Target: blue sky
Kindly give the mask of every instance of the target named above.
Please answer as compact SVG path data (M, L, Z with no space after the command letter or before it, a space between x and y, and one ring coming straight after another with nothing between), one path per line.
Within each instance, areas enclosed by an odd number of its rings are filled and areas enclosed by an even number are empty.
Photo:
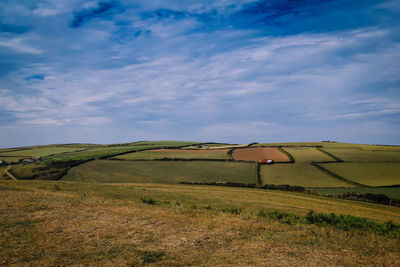
M392 0L383 1L325 0L285 0L255 1L251 0L181 1L156 0L138 1L121 0L107 1L56 0L1 0L0 5L0 147L73 142L112 143L142 140L185 140L245 143L252 142L305 141L333 140L347 142L379 144L400 144L400 2Z

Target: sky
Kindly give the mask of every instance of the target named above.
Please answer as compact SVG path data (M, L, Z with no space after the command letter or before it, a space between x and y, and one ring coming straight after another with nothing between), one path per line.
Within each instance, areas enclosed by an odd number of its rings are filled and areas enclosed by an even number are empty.
M97 0L93 1L71 0L1 0L0 5L0 147L63 143L118 143L142 140L177 140L225 142L233 143L319 141L323 140L375 144L400 144L400 1L394 0L259 0L187 0L183 1L171 0Z

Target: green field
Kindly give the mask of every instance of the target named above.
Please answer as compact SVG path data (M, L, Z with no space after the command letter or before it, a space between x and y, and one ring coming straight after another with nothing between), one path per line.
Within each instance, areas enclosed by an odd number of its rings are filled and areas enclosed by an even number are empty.
M309 163L305 162L299 162L301 163L289 164L262 165L260 172L263 184L273 184L278 185L283 184L296 185L306 187L350 187L355 186L340 180L320 170L314 166Z
M78 150L77 148L69 147L64 147L52 146L50 147L45 147L30 149L24 149L8 152L6 152L0 153L0 156L19 156L38 157L42 157L54 154L62 153L66 152L70 152Z
M357 148L325 148L324 150L334 155L344 161L349 162L400 162L400 150L375 150L369 149L369 150Z
M190 150L182 151L180 152L176 150L170 151L145 151L137 152L116 156L115 158L127 160L148 160L168 158L172 159L176 158L187 159L230 159L225 150L225 152L209 150L205 151L201 153L196 152L196 150L191 153Z
M283 143L262 143L251 145L254 146L272 146L295 147L313 147L317 146L327 148L357 148L367 150L398 150L396 151L400 150L400 146L378 145L359 144L353 143L330 142L285 142Z
M6 177L5 171L7 167L5 166L0 166L0 181L2 179L6 179L7 175Z
M90 182L129 183L138 182L163 183L170 184L182 182L230 182L255 183L255 177L256 165L252 163L232 162L193 161L189 162L169 161L131 161L109 160L97 160L72 168L63 179L66 181L79 181Z
M262 165L260 173L263 184L283 184L296 185L306 187L352 187L353 185L342 181L320 170L310 163L314 161L334 161L333 158L313 147L284 147L283 149L292 155L295 159L295 163L291 164Z
M159 148L157 147L159 146L155 145L153 146L144 146L118 147L114 147L96 148L85 150L55 155L47 158L50 160L60 160L64 161L71 160L85 160L103 157L111 156L132 151L139 151L145 149Z
M314 190L318 192L320 194L325 195L342 193L353 192L361 194L369 193L376 194L383 194L391 198L400 200L400 187L354 187L352 188L315 188Z
M132 145L140 145L138 146L146 145L150 145L163 146L161 147L168 146L173 146L177 147L182 146L188 146L196 144L200 144L200 142L182 141L142 141L138 142L132 143Z
M356 163L350 162L352 163L331 163L319 164L323 167L349 180L362 184L369 186L379 186L400 185L400 163L373 162L360 162Z
M283 149L289 153L294 157L296 163L307 162L312 163L310 162L331 161L335 161L333 158L313 147L284 147Z

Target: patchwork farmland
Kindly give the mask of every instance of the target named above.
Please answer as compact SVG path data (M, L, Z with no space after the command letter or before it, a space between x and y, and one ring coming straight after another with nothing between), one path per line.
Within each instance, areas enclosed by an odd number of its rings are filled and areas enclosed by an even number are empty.
M201 265L206 255L212 255L208 265L218 265L238 247L253 258L234 262L238 265L263 265L266 261L259 261L265 251L263 247L271 242L271 246L292 252L297 261L304 251L314 260L323 255L331 255L333 265L369 264L386 265L400 262L398 251L400 243L400 147L351 144L328 142L258 144L247 145L170 141L141 141L132 143L106 145L92 144L70 144L0 149L0 196L3 200L0 204L0 262L17 265L54 265L93 264L93 258L99 265L127 265L144 265L150 263L170 266L184 261L189 265ZM19 159L42 157L38 161L21 165ZM107 247L94 246L96 240L107 243ZM273 159L273 164L262 164L258 160ZM17 178L17 182L11 179L5 170ZM304 265L316 265L305 258ZM79 245L70 236L79 237ZM338 258L338 251L347 251ZM63 243L62 251L56 246Z

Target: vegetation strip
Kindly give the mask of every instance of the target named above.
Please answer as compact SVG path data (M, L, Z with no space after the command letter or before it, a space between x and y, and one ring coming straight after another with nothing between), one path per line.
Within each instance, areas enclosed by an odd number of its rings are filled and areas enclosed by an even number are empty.
M292 186L287 184L281 185L266 184L261 186L257 184L248 184L236 182L223 182L225 183L218 182L208 182L210 183L204 182L180 182L180 184L195 185L202 185L217 186L236 187L251 188L255 188L271 190L287 191L292 192L312 192L304 187L300 186Z
M279 145L278 150L279 150L283 153L288 156L290 160L289 163L295 163L295 159L294 158L290 153L285 150L280 146Z
M289 224L304 224L308 225L313 224L322 227L330 226L345 231L373 232L378 235L382 235L393 238L400 238L400 225L390 221L383 223L376 222L368 219L350 215L337 215L334 213L317 213L311 210L304 216L293 213L274 210L267 211L264 209L260 209L257 214L257 216L267 218ZM226 207L218 209L214 209L210 206L202 207L208 210L212 209L216 211L225 212L237 215L241 214L243 210L232 207ZM150 198L141 197L140 201L145 204L154 205L171 205L171 201L161 201ZM191 209L198 209L198 205L191 205ZM175 202L180 206L180 202Z
M332 158L337 162L344 162L343 160L332 154L325 150L320 147L317 147L317 149L323 153L324 153Z
M316 167L322 171L340 180L356 186L365 187L369 187L369 186L359 183L349 180L348 179L337 174L325 168L318 164L319 162L313 162L310 164ZM336 162L330 162L334 164ZM324 162L327 163L329 162Z
M262 186L262 182L263 184L261 177L260 168L261 170L261 164L259 163L257 163L256 168L256 182L258 186Z

